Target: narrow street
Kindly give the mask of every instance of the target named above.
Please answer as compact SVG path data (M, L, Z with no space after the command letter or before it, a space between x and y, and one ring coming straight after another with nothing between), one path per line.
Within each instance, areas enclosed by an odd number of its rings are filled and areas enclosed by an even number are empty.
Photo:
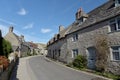
M12 75L11 80L93 80L91 79L97 80L95 79L96 77L96 76L91 74L80 71L76 71L63 66L55 63L54 62L49 60L42 56L38 56L34 57L22 58L19 60L18 68L14 70L18 70L13 72L15 73ZM102 80L101 78L100 80Z

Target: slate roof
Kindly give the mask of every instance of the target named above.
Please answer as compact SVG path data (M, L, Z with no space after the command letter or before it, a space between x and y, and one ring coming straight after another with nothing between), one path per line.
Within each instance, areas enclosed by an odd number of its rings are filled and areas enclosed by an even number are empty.
M74 32L81 29L88 27L91 25L93 25L102 21L109 19L118 15L120 15L120 7L115 7L114 2L114 0L109 0L109 1L97 8L88 13L88 17L87 20L80 25L76 25L78 26L74 25L69 32L70 33Z
M60 36L60 38L64 38L65 36L66 35L74 32L85 28L87 27L91 27L90 26L103 21L107 20L116 16L120 15L120 7L115 7L114 2L114 0L110 0L108 1L104 4L91 11L88 13L87 12L88 17L87 20L80 25L79 25L77 21L76 23L76 21L69 26L65 29L57 34L61 35ZM56 38L56 36L55 36L47 43L49 46L49 42L52 43L54 42L54 38Z
M58 33L59 34L55 34L53 38L49 40L48 44L47 42L48 45L50 41L50 43L50 44L54 42L57 40L57 35L59 35L59 39L66 37L64 36L67 35L69 30L72 28L73 24L72 24L66 28ZM54 40L55 38L55 41Z

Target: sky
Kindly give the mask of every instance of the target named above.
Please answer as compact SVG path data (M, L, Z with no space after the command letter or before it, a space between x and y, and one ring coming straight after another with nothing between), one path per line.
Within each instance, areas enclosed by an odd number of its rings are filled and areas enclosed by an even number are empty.
M57 34L59 29L59 25L63 25L64 27L68 27L69 25L75 21L75 14L79 8L82 8L83 11L87 13L94 9L95 8L103 4L109 0L0 0L0 28L2 32L2 36L4 37L8 32L10 26L13 26L14 28L14 33L15 33L20 36L20 35L24 35L26 41L32 41L38 43L46 43L55 35L53 34Z

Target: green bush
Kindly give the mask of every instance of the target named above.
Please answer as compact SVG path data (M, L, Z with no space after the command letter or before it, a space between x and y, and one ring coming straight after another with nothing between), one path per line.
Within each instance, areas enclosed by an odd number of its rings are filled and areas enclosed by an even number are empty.
M72 66L79 68L79 69L86 68L87 64L87 59L84 57L86 56L78 55L74 60L72 64L74 65Z
M0 41L1 45L0 48L1 46L0 50L0 52L1 50L0 55L8 57L9 53L13 52L12 51L12 47L9 41L7 41L3 38L1 38L1 43Z

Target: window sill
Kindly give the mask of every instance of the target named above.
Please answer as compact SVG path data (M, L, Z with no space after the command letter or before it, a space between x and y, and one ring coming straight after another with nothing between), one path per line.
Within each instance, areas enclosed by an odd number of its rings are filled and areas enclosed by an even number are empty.
M74 40L76 41L71 41L73 42L77 42L79 40Z
M113 31L107 33L110 34L117 32L120 32L120 30L116 30L118 31Z
M120 60L111 60L111 62L120 62Z

